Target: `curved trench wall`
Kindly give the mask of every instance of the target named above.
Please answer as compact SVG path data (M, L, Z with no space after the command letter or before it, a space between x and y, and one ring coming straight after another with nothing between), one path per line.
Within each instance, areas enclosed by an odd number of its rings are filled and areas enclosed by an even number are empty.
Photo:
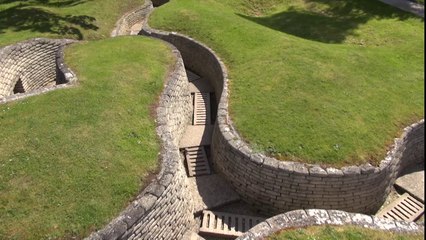
M150 28L146 22L140 34L164 40L177 48L182 56L186 67L187 68L201 76L210 82L214 88L217 102L221 99L222 92L224 84L224 74L226 77L225 67L218 59L213 51L206 46L189 37L176 33L164 32Z
M275 233L286 229L291 230L313 226L329 225L338 226L349 225L376 230L387 231L398 233L419 234L423 233L423 228L412 222L395 221L387 219L355 213L350 213L334 210L328 210L310 209L308 210L297 210L278 215L267 220L257 225L241 236L236 240L260 240L265 239Z
M328 209L337 209L352 212L375 213L383 203L397 177L405 168L424 161L424 123L423 121L406 128L401 138L395 140L395 146L385 159L381 162L379 167L374 167L368 164L360 166L350 166L339 169L331 168L321 168L320 166L289 162L283 162L254 153L240 139L236 133L229 125L216 126L213 142L214 159L219 169L235 187L238 192L251 204L268 213L277 213L297 209L315 208Z
M72 40L35 39L34 39L6 47L0 49L0 101L5 102L11 100L16 99L15 93L34 95L45 91L49 88L53 88L58 85L75 81L75 76L65 65L63 61L63 47L75 41Z
M312 165L293 162L280 161L255 152L243 141L234 128L228 113L228 77L226 67L211 49L196 41L183 35L155 30L150 28L146 22L141 34L162 39L174 45L181 53L187 67L196 73L207 77L215 89L215 94L219 103L218 115L213 136L212 149L213 164L218 172L224 175L244 200L266 214L274 214L297 209L317 208L324 209L337 209L351 212L374 213L378 210L385 200L397 176L407 167L424 161L424 120L405 129L401 138L395 140L394 147L378 167L368 164L360 166L350 166L339 169L333 168L323 168L318 165Z
M153 7L158 7L170 1L168 0L154 0L150 2L148 0L144 5L129 12L124 15L117 23L114 30L112 31L111 35L112 37L125 35L129 35L131 31L131 27L138 23L143 22L149 14L152 11Z
M413 166L416 165L424 164L425 155L424 146L424 131L425 133L424 125L424 121L418 123L404 129L405 133L403 135L401 139L403 142L403 148L401 149L402 155L400 161L400 165L397 176L404 174L404 170Z
M129 35L131 31L131 27L137 23L145 20L145 16L152 10L152 5L150 4L144 4L144 5L130 12L125 14L117 23L115 28L112 32L111 35L112 37L125 35Z
M182 239L186 231L193 228L195 223L193 213L194 205L188 188L188 184L182 156L179 151L178 144L185 128L191 120L192 116L192 99L188 89L189 85L182 59L178 51L172 50L178 59L175 68L169 76L160 100L157 110L157 133L161 140L161 144L162 148L160 156L162 163L160 172L155 179L122 213L107 226L103 229L89 236L88 239L148 239L162 239L166 240L173 239Z

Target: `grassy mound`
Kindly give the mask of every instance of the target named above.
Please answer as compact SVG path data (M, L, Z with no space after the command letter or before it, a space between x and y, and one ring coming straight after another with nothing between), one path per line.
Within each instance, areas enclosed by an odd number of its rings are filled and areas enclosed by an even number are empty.
M402 128L422 118L424 114L424 25L423 20L377 1L362 0L358 1L340 0L333 1L317 0L174 0L155 11L150 20L150 25L155 28L184 33L207 44L215 50L225 62L230 72L230 104L231 116L242 136L257 150L281 159L337 166L369 162L376 164L385 156L387 149L393 142L393 138L400 135Z
M81 238L88 235L92 230L103 226L119 213L147 182L147 176L156 171L158 160L159 144L155 131L153 108L162 89L163 82L170 67L175 61L169 48L160 42L144 38L132 38L127 37L76 44L66 50L66 61L77 74L79 79L78 85L67 89L54 91L47 94L0 106L0 239L56 239Z
M31 38L38 37L64 38L83 39L96 39L109 37L116 21L126 12L134 8L143 4L145 0L39 0L18 0L14 1L8 0L0 0L0 46L6 45Z
M383 231L379 231L368 229L356 227L348 226L342 227L320 226L311 227L304 229L296 229L281 232L269 238L271 240L282 240L286 239L295 240L349 240L362 240L366 239L375 240L381 240L385 239L390 240L420 240L425 238L420 234L414 235L400 234L396 234L391 232Z

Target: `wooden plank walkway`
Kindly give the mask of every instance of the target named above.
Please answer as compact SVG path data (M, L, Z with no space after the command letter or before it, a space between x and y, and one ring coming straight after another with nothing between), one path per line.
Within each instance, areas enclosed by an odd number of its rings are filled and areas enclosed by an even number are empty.
M198 176L207 175L211 174L211 172L206 152L203 146L197 146L195 147L191 147L185 148L185 156L188 169L188 175L191 177Z
M403 195L386 207L376 214L376 216L394 220L398 220L411 222L417 220L424 212L424 204L417 200L408 193L404 193Z
M203 213L200 231L201 234L207 234L212 236L223 237L231 237L235 238L240 236L256 225L260 223L266 219L257 217L242 215L227 213L210 211L206 210Z
M194 93L194 116L193 125L211 125L210 94L211 93L203 93L199 92L201 93Z

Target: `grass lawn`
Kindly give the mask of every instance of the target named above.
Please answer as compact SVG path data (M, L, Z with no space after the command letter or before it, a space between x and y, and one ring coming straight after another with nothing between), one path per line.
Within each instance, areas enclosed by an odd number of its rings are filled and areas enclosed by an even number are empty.
M147 182L146 177L157 170L159 144L155 131L155 124L152 111L163 86L163 82L170 67L175 61L170 49L161 42L141 37L135 38L125 37L76 44L66 50L66 61L77 74L79 79L78 86L53 92L0 106L0 239L79 239L88 235L92 230L103 226L120 212Z
M147 182L148 176L157 170L159 145L155 131L155 124L152 112L169 67L174 61L169 48L157 41L141 38L119 38L72 45L66 52L66 61L79 77L78 86L0 106L0 212L0 239L79 239L88 235L92 230L103 226L119 213ZM116 21L126 12L142 4L145 0L20 0L0 0L0 47L30 38L43 37L95 40L109 37Z
M319 226L314 227L310 227L305 229L299 229L284 231L273 236L268 239L271 240L336 240L362 240L366 239L373 240L419 240L424 239L424 236L420 234L414 235L401 234L397 234L385 231L378 231L356 227L348 226L343 227Z
M144 0L39 0L0 0L0 46L6 45L31 38L38 37L64 38L83 39L96 39L109 37L117 20L126 12L144 3Z
M150 20L150 25L154 28L185 33L207 44L218 53L228 67L230 74L230 106L231 116L242 137L257 150L281 159L337 166L369 162L376 164L383 159L394 137L399 137L404 127L424 118L424 20L376 1L366 0L351 1L347 0L173 0L155 11Z

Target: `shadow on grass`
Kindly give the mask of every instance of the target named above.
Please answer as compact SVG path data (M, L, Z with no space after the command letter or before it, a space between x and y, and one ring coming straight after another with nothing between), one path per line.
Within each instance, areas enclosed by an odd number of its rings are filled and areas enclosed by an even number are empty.
M404 20L410 18L416 18L416 16L402 11L375 0L332 0L306 0L307 8L301 8L291 7L286 11L265 17L256 17L239 14L239 16L275 30L276 30L303 38L326 43L340 43L344 41L348 35L353 35L356 28L372 19L396 18L400 20ZM322 8L318 8L318 5L324 6Z
M80 40L84 38L80 30L80 29L91 30L97 30L98 28L94 23L96 19L93 17L85 15L68 15L62 16L46 9L46 7L57 8L72 7L87 2L87 0L70 0L55 2L57 1L43 0L17 1L15 0L0 0L0 9L2 9L2 5L15 3L17 3L0 11L0 36L5 33L8 29L16 32L28 30L41 33L50 33L60 35L66 35Z

